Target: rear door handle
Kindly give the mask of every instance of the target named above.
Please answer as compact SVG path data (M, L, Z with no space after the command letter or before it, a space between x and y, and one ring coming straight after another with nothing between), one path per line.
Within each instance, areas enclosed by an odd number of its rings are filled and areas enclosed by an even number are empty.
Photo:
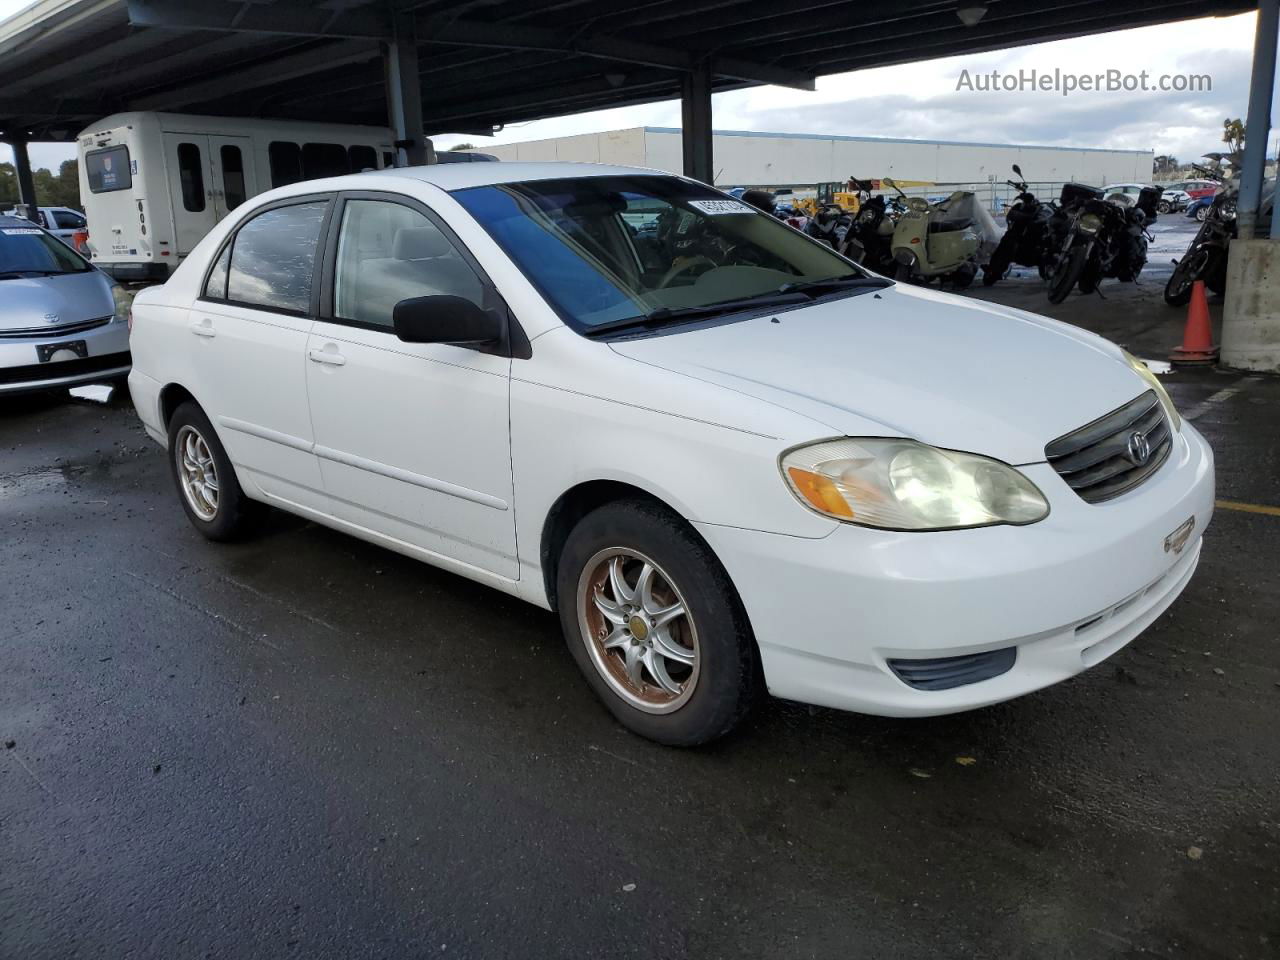
M198 336L210 338L215 337L216 333L211 320L205 318L197 322L193 321L190 325L191 332Z
M338 353L336 347L333 349L309 350L309 357L311 361L319 363L340 366L345 364L345 357Z

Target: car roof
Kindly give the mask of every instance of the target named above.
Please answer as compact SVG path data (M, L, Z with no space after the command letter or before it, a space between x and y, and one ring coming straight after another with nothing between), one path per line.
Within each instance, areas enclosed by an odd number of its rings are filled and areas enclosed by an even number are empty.
M590 163L548 162L497 162L450 163L378 170L375 174L419 180L449 191L469 187L547 179L637 175L673 176L665 171L653 169ZM354 173L353 177L366 176Z

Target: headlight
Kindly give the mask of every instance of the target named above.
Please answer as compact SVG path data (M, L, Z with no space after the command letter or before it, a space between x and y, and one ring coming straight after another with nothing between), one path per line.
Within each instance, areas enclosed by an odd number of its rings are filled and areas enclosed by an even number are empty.
M1097 214L1087 213L1080 218L1078 225L1078 229L1085 233L1092 234L1096 233L1102 226L1101 218Z
M114 306L112 322L119 322L124 323L128 321L133 296L116 283L112 288Z
M925 212L929 210L929 204L926 199L919 197L911 197L906 202L909 209L916 212Z
M803 504L828 517L850 523L895 530L940 530L1000 524L1028 524L1043 519L1049 512L1047 501L1035 485L1017 470L1001 462L981 456L936 448L908 439L852 438L820 442L791 450L780 459L781 470L792 491Z
M1181 418L1164 386L1143 362L1128 352L1122 350L1125 361L1156 394L1163 408L1175 431L1180 431L1181 423Z

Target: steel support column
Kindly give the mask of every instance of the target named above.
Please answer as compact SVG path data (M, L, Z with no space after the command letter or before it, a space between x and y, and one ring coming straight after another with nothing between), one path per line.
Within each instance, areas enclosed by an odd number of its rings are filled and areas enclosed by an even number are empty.
M1241 173L1237 210L1238 237L1248 239L1254 237L1259 208L1269 137L1277 48L1277 31L1280 24L1280 0L1258 0L1258 8L1246 128L1246 139ZM1277 232L1280 218L1272 216L1271 234L1273 238L1280 236Z
M714 180L712 140L711 67L709 59L704 59L695 65L693 70L681 76L683 170L685 175L709 184Z
M18 203L20 215L27 215L31 220L36 221L37 201L26 141L16 139L10 142L14 159L18 191ZM27 205L30 209L24 213L22 208Z
M422 165L428 162L428 152L424 131L417 49L412 16L398 13L393 16L393 39L384 45L384 58L389 125L397 139L396 166Z

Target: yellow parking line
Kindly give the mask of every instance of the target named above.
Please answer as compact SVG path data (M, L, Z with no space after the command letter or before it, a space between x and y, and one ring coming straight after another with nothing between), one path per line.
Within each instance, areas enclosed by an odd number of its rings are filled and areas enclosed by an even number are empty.
M1280 507L1256 504L1227 500L1215 500L1216 508L1280 517Z

